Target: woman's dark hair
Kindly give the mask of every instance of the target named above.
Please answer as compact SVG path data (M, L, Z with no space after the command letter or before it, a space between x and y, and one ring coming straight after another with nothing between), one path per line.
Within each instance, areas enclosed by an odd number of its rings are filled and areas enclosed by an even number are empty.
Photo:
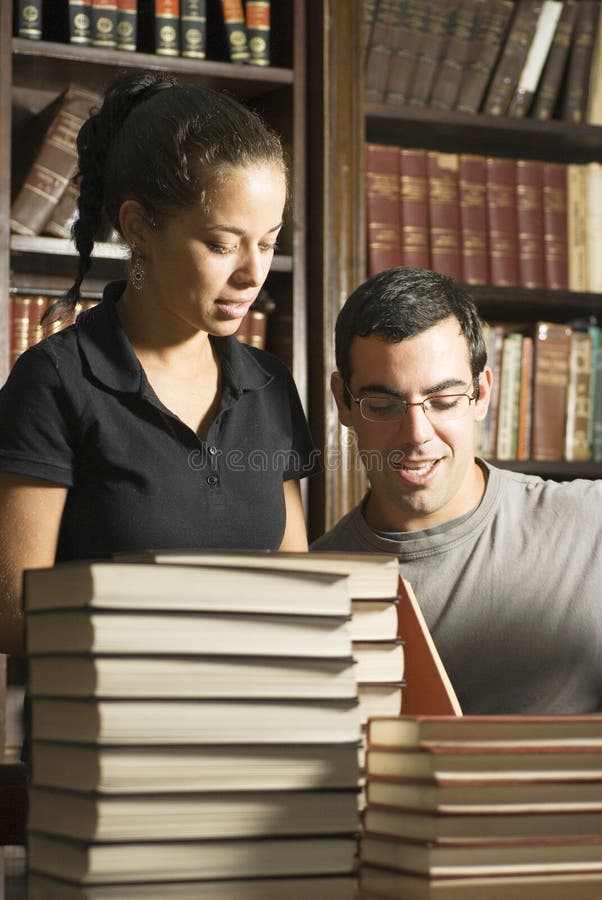
M174 212L197 204L222 170L231 166L247 166L256 163L273 163L281 167L286 177L286 166L281 141L258 115L228 95L211 89L178 84L171 74L157 72L137 72L121 75L109 86L99 109L93 111L81 128L77 138L79 195L78 216L73 227L73 238L79 257L78 271L73 286L52 308L51 319L72 311L78 301L82 282L89 268L95 239L104 222L120 233L119 210L125 199L134 199L141 204L151 223L158 227Z
M349 352L353 337L375 335L388 343L398 342L416 335L450 317L456 318L467 343L472 376L475 380L486 365L487 355L482 330L482 324L475 304L471 297L448 277L432 271L398 266L376 274L359 286L349 297L339 313L335 328L335 351L337 367L347 385L351 380L351 372Z

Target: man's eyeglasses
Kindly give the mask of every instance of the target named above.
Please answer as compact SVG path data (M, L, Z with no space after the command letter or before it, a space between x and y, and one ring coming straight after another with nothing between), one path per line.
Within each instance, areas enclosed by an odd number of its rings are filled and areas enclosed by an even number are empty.
M345 385L352 400L358 404L361 416L365 419L372 422L394 422L402 420L411 406L420 406L428 420L433 424L439 424L461 418L467 413L472 402L476 400L478 395L478 383L475 379L473 395L464 393L456 394L439 394L428 396L423 401L411 402L392 396L366 396L358 398L353 395L349 387Z

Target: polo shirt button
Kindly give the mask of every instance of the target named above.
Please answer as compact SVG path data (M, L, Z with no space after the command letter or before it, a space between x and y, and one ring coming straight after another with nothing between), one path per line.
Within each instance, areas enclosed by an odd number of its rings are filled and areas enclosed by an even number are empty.
M218 483L218 477L215 475L211 475L207 477L207 481L208 485L213 487L214 486Z
M211 455L215 455L218 452L216 447L212 445L208 447L208 451Z

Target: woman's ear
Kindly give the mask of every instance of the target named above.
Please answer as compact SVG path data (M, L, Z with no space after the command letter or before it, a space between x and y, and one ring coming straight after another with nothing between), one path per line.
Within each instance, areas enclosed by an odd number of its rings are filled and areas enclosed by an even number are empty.
M123 202L119 211L119 222L123 236L129 246L133 248L135 247L137 252L144 256L144 250L148 233L150 227L147 214L141 204L137 201L129 199Z
M338 410L339 419L342 425L349 427L353 427L350 405L349 405L347 392L340 372L336 371L332 373L330 385Z

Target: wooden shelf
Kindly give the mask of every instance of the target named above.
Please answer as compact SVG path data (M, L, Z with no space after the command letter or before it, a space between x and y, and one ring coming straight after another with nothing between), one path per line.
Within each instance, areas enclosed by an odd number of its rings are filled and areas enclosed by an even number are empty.
M602 321L602 294L587 292L540 290L515 287L498 287L486 285L463 285L476 301L484 318L496 318L524 320L530 322L542 319L550 319L554 321L568 321L579 317L596 316Z
M422 147L428 149L444 149L448 152L471 152L489 155L542 159L551 161L584 163L602 158L602 127L577 124L553 120L545 122L530 119L450 112L426 108L404 107L398 108L382 104L365 104L366 140L409 147Z

